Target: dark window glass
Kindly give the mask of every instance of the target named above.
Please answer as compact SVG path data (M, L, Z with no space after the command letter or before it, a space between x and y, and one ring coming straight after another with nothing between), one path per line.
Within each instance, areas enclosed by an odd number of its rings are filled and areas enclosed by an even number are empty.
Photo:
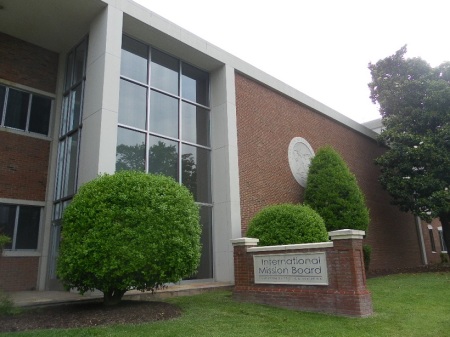
M209 115L209 111L205 109L201 108L185 102L183 102L182 107L182 140L206 146L209 146L209 132L210 128Z
M160 137L150 136L149 138L149 142L148 169L149 173L160 174L172 177L178 181L178 143L176 142L161 138Z
M436 250L433 231L430 227L429 230L430 242L432 251L435 252Z
M80 82L83 78L85 71L85 61L87 49L87 41L86 39L76 48L75 52L74 67L74 79L72 83L73 84Z
M40 207L32 206L20 206L16 239L15 244L15 249L36 249L38 240L40 217Z
M11 242L3 247L7 249L12 249L12 240L14 235L14 231L16 215L16 206L14 205L10 205L0 204L0 233L1 233L7 236L11 239Z
M146 120L147 92L146 88L124 80L121 80L120 88L119 107L119 123L130 126L146 130Z
M182 97L188 100L207 106L209 105L209 77L208 73L200 70L194 67L184 63L182 65Z
M63 97L62 111L61 116L60 136L62 136L66 134L67 132L67 123L69 111L69 105L70 99L69 101L69 96L64 96L66 97Z
M157 50L152 49L151 66L151 86L170 93L178 96L179 78L179 62L177 59L170 56Z
M197 202L207 203L211 202L210 189L210 150L205 149L183 144L182 149L182 154L181 158L182 162L182 182L191 192Z
M118 128L118 136L116 152L116 171L124 170L128 170L145 171L145 157L146 151L145 138L145 134L138 132L122 128Z
M200 221L202 229L201 238L202 249L200 261L197 273L194 278L201 279L213 278L213 260L212 237L212 208L207 206L200 206Z
M82 89L82 85L80 85L74 89L71 93L70 98L70 103L69 107L70 109L68 112L68 120L69 124L68 127L68 131L70 131L76 129L80 125L80 121L82 104L82 100L83 94Z
M2 121L3 116L3 112L5 99L6 91L6 87L2 86L0 86L0 126Z
M123 36L122 44L121 61L121 75L147 84L148 74L147 66L148 62L148 47L144 44L141 43L126 36Z
M151 91L151 96L150 100L151 104L150 111L150 131L164 135L176 138L178 137L178 99L169 96L164 94L159 93L155 91Z
M74 52L71 52L68 56L67 61L66 70L65 87L64 85L65 91L66 91L70 89L72 83L72 79L74 63Z
M56 176L55 189L55 199L60 199L62 195L63 177L64 164L65 152L65 144L66 144L65 140L58 142L57 166Z
M76 178L78 158L78 132L77 132L65 140L68 142L66 151L65 171L64 184L64 188L62 197L73 195L75 191L76 187Z
M16 90L10 88L9 90L7 106L6 108L5 125L6 126L18 129L25 130L26 126L28 111L29 99L30 95L28 93Z
M38 96L33 96L31 106L29 124L29 131L47 135L49 130L50 115L51 109L51 100L47 98Z

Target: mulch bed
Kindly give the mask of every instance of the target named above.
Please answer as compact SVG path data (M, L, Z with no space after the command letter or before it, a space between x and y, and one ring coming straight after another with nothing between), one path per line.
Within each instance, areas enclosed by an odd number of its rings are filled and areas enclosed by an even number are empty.
M37 308L32 308L24 309L19 314L11 315L0 315L0 332L10 332L41 329L61 329L91 327L118 324L134 324L171 319L181 316L181 311L177 306L164 302L123 300L117 306L104 306L102 302L98 301L94 302L81 302Z

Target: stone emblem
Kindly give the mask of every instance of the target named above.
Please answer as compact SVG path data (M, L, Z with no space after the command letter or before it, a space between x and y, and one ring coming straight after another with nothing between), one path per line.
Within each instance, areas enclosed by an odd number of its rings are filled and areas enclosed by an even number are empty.
M308 173L309 167L311 160L315 155L313 150L309 143L303 138L299 137L294 137L291 141L289 145L288 152L288 156L290 168L293 175L296 180L302 187L306 187Z

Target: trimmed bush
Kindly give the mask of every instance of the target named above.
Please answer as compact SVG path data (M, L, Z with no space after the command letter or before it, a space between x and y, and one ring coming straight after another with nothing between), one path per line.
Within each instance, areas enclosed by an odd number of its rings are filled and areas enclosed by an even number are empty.
M78 288L81 293L96 289L103 291L105 304L115 304L119 302L126 291L131 289L146 290L154 290L165 283L178 281L195 273L200 260L200 234L199 211L190 192L171 178L160 175L150 175L142 172L122 171L112 175L103 175L82 186L64 213L61 245L57 268L58 274L66 288Z
M314 158L311 160L305 193L304 203L310 206L322 216L328 231L332 231L342 229L348 229L367 230L369 222L369 212L365 204L364 196L359 187L355 177L339 154L332 147L325 147L318 150Z
M281 204L267 207L261 210L251 221L248 227L247 236L260 239L259 245L263 246L321 242L328 241L328 234L325 227L323 219L314 210L307 206L288 204Z
M0 235L0 257L1 255L1 254L3 250L3 249L7 244L11 242L11 240L8 236L1 234Z

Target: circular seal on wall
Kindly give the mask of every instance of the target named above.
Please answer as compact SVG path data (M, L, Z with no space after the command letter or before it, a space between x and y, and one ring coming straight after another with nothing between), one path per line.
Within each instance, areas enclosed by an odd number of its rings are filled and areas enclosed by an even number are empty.
M308 173L309 167L311 160L315 155L313 150L309 143L303 138L299 137L294 137L291 141L289 145L288 152L288 156L290 168L293 175L296 180L301 186L306 187Z

